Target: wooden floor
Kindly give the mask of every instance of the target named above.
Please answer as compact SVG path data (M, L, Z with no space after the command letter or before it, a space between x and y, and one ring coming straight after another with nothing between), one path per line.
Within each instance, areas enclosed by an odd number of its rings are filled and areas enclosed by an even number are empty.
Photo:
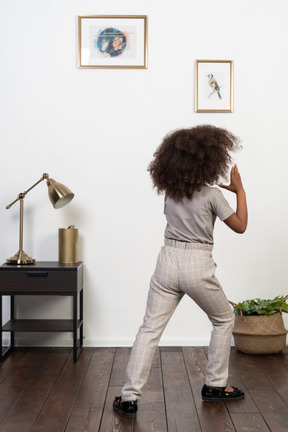
M6 356L0 367L0 432L6 432L128 432L226 432L237 431L288 432L288 349L278 355L262 356L244 355L232 348L230 366L230 383L244 389L247 397L243 400L226 403L208 403L201 400L201 392L207 360L207 348L193 347L166 348L157 349L149 378L139 405L137 419L125 419L113 413L112 404L115 395L119 395L120 389L124 381L125 370L129 354L129 348L84 348L77 363L73 363L72 349L16 349Z

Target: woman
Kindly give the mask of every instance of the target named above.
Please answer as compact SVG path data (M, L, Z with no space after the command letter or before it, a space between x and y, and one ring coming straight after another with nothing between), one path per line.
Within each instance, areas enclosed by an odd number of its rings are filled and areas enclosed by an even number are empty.
M238 233L245 233L248 217L245 191L236 164L232 167L230 175L230 185L218 185L236 194L237 199L236 212L232 209L219 189L213 186L226 177L231 161L230 151L239 149L238 139L227 130L208 125L185 129L177 130L167 135L155 153L154 158L148 169L158 193L165 193L165 207L164 211L167 221L165 233L165 244L159 254L155 271L151 280L145 316L132 349L126 372L126 382L119 396L115 397L113 407L115 411L126 417L135 417L138 409L137 402L141 396L142 389L148 378L154 353L164 329L180 301L185 294L192 298L207 315L213 327L209 348L205 382L202 389L202 400L207 401L220 401L237 400L244 397L243 391L227 384L231 337L234 318L233 313L220 284L215 276L216 265L212 259L213 239L213 231L216 217L220 218L229 228Z

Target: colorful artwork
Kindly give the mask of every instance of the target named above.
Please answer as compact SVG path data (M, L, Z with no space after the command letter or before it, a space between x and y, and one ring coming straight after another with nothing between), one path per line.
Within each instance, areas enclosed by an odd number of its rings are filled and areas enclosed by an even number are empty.
M79 68L147 68L147 16L101 16L92 15L88 16L78 16L78 64Z
M111 57L115 57L121 55L125 50L127 46L127 38L125 34L119 30L114 28L107 28L100 32L98 36L94 39L94 47L99 49L100 52L105 55Z

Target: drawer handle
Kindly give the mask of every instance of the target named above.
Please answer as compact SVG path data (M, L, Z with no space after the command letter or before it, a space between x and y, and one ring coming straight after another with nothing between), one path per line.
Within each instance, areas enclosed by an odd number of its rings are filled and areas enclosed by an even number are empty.
M29 277L48 277L48 272L46 271L27 271L28 278Z

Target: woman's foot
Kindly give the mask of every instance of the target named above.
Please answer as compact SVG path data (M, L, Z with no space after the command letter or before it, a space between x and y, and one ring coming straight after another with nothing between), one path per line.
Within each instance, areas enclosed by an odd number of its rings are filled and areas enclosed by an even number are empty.
M213 387L206 385L204 385L202 389L202 399L205 401L209 401L214 402L221 401L238 400L244 398L245 396L244 392L236 387L232 386L220 387Z
M113 403L113 409L118 413L125 417L129 418L133 418L136 417L137 409L138 409L137 404L137 400L126 401L122 401L122 400L121 396L118 397L116 396Z

